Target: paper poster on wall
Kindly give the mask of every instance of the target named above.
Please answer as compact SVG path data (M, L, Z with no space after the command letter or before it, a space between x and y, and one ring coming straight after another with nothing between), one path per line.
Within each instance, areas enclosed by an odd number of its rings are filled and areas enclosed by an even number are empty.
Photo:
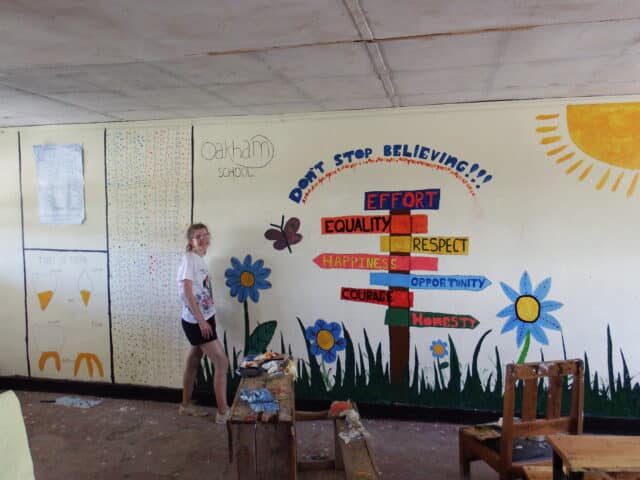
M46 145L34 145L33 148L36 161L36 169L38 185L38 204L40 222L44 224L80 224L84 222L85 216L84 192L83 157L82 144L48 144Z

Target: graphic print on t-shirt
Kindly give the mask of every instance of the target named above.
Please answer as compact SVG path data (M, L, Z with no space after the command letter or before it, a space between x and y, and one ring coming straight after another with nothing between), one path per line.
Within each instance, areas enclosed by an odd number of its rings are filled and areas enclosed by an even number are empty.
M204 278L202 285L202 290L203 294L200 299L198 299L203 311L207 311L211 309L214 303L213 299L212 290L208 273Z

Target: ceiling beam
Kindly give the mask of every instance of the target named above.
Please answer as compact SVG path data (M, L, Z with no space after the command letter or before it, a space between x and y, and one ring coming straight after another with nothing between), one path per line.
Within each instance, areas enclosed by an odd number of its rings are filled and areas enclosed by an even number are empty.
M349 12L356 28L362 40L366 42L365 45L373 65L374 69L384 88L387 96L394 107L399 107L399 101L397 92L392 80L389 68L385 60L379 44L375 38L365 14L360 4L359 0L343 0L343 3Z

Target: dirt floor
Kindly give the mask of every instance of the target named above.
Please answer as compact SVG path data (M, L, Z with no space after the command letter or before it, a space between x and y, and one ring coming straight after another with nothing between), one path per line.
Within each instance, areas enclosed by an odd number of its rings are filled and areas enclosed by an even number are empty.
M212 423L215 408L201 407L213 415L197 418L177 415L177 404L157 402L103 398L101 404L85 410L48 402L65 395L56 393L16 391L21 403L37 480L124 479L146 480L157 479L227 479L230 475L225 426ZM370 433L375 458L384 479L422 479L441 480L458 478L457 425L442 423L428 423L392 420L364 419L364 424ZM310 456L333 456L332 424L326 421L297 423L298 459ZM336 472L300 472L298 478L302 480L320 480L345 478ZM473 464L471 477L475 480L497 479L496 475L485 465ZM75 398L96 399L88 396L69 395Z

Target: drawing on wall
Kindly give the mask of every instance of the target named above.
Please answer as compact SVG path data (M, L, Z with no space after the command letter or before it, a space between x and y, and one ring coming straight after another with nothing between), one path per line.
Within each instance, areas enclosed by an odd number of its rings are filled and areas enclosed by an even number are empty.
M337 352L346 349L346 340L341 337L342 328L338 323L334 322L327 323L322 319L317 319L314 325L306 328L306 338L309 342L311 355L320 356L322 360L321 367L322 377L326 390L332 389L331 370L326 367L326 363L335 363L337 358Z
M107 289L107 263L106 252L26 250L25 255L25 269L28 275L27 292L28 334L33 341L29 344L30 358L37 362L37 370L33 367L32 372L37 371L39 377L89 380L94 378L94 364L97 371L96 379L101 379L111 374L110 364L104 365L103 359L110 359L109 323ZM87 375L79 368L84 361L87 365Z
M512 303L497 313L497 317L506 317L507 319L502 329L501 335L516 329L516 345L523 348L517 362L524 363L529 349L531 337L543 345L548 345L548 338L543 329L547 329L555 331L562 331L561 325L555 317L549 313L561 308L564 304L551 300L545 300L551 287L551 278L545 278L534 290L527 270L520 277L519 291L517 291L504 282L500 282L503 291Z
M84 192L83 155L82 144L47 144L45 145L34 145L33 149L36 161L36 171L38 187L38 206L40 223L47 224L82 224L85 217Z
M41 311L46 310L54 295L57 288L58 274L54 272L43 274L38 273L32 275L32 282L38 298Z
M544 232L536 232L526 240L533 247L521 250L514 236L544 215L567 241L559 246L571 262L600 249L608 241L606 261L596 263L592 281L583 281L588 274L575 270L576 281L562 286L562 291L589 292L594 302L602 285L597 279L614 278L614 267L632 277L637 262L625 255L634 232L633 215L633 202L625 202L616 220L591 191L605 175L602 193L616 187L620 197L632 187L635 170L607 164L594 155L581 152L578 141L565 128L566 101L529 104L466 106L371 118L365 113L350 117L258 119L247 124L195 124L196 156L201 146L229 161L223 140L250 139L257 132L266 132L278 150L278 165L264 171L263 188L240 199L232 181L215 176L219 158L196 161L195 211L239 235L254 235L263 252L252 252L274 270L271 289L258 305L249 306L253 318L277 319L282 331L280 349L301 357L296 390L298 396L325 400L346 397L386 403L401 400L427 406L497 410L501 407L504 365L519 360L527 335L517 347L517 326L501 335L508 319L495 314L514 302L498 286L501 280L520 294L519 283L523 271L538 260L541 278L532 272L532 292L545 277L553 278L553 288L541 302L560 299L566 306L548 313L560 320L563 331L556 333L536 322L548 339L548 347L530 336L526 361L582 355L584 349L593 360L585 401L585 411L606 410L614 394L616 403L625 395L627 407L638 401L637 355L627 355L628 372L620 350L628 351L628 336L608 345L602 318L581 303L571 306L588 324L588 335L576 336L577 325L566 324L562 317L569 298L559 298L557 267L551 257L538 255L551 246L541 242ZM306 331L319 319L339 324L345 346L331 363L312 353ZM264 231L285 225L290 216L301 220L305 241L291 247L292 255L273 248L274 239L265 244ZM408 209L400 192L422 187L442 187L442 206L436 213ZM257 201L266 213L249 227L234 217L228 218L228 205L216 201L220 198L235 198L235 207L246 210ZM379 211L363 211L363 191L394 190L386 200L396 208ZM394 350L409 359L400 394L390 379ZM389 232L392 219L400 219L413 230L422 213L430 213L424 231ZM407 326L382 324L389 309L401 310ZM408 342L391 345L389 329L409 329ZM242 348L242 324L237 339L227 345L233 377L235 352ZM221 245L223 258L238 257L240 261L252 250L233 252L233 241ZM287 297L290 283L297 284L301 297L288 305L271 300ZM633 329L633 321L618 315L612 333ZM571 225L561 220L580 208L586 222ZM576 239L595 229L600 236L573 249ZM292 269L284 284L274 278L284 264ZM514 278L498 274L501 265L508 271L515 260L518 265ZM620 298L628 290L611 286L606 298ZM540 140L553 134L563 138L555 143L539 145ZM545 188L518 188L524 171L528 184ZM568 195L562 185L578 188L584 195ZM301 260L317 264L307 277ZM518 205L503 203L511 194L522 198ZM291 318L301 318L298 332L291 331ZM559 114L557 119L534 119L537 114ZM531 165L533 157L545 162L542 169ZM620 302L620 309L633 303L632 295ZM221 146L203 145L212 139L220 139ZM558 126L558 130L544 132L535 128ZM495 235L507 226L508 236ZM554 162L574 150L573 157ZM320 218L323 238L317 239ZM234 302L233 310L239 314L242 307ZM576 180L591 165L582 182ZM626 173L614 187L622 170Z
M289 194L289 199L295 203L306 203L309 196L315 189L333 176L343 171L360 167L366 165L385 164L390 165L408 165L425 167L450 174L460 181L471 195L475 196L479 188L493 179L493 175L489 173L477 163L470 162L446 152L433 147L419 144L385 144L377 150L370 146L358 147L334 154L331 162L320 161L311 166L297 182Z
M186 247L185 232L190 222L192 204L191 131L189 127L106 129L106 170L108 217L108 241L110 252L110 277L114 371L116 382L158 386L179 387L182 382L181 372L174 367L183 362L185 337L179 327L179 309L176 302L176 286L173 281L180 258Z
M447 342L439 339L433 341L429 347L434 359L434 379L437 388L442 388L446 385L444 377L443 371L449 367L449 362L440 362L449 354Z
M613 193L619 189L625 192L626 197L631 197L636 189L640 172L640 137L637 132L640 121L640 103L636 102L621 103L568 104L563 113L548 113L537 115L536 119L539 125L535 130L540 136L540 144L546 149L546 154L565 170L566 175L576 173L579 181L583 181L592 174L596 177L595 190L607 188Z
M225 270L226 282L230 295L244 305L244 329L245 337L243 353L247 355L253 353L261 353L265 351L273 336L277 325L277 321L271 321L260 324L249 335L250 325L248 306L248 298L257 303L260 299L260 290L270 289L272 285L267 279L271 273L271 269L264 266L264 262L261 258L254 262L251 255L247 254L241 263L235 256L230 259L231 267Z
M85 269L78 280L78 290L80 294L83 304L87 307L90 300L93 289L93 284L89 275Z
M93 364L95 363L98 373L100 377L104 377L104 372L103 368L102 363L97 355L93 353L83 352L77 354L76 359L74 365L74 376L77 376L81 365L83 361L85 362L89 376L93 379Z
M288 249L289 253L292 253L291 246L300 242L304 236L298 232L301 223L299 219L295 217L289 218L285 224L284 220L286 216L282 215L280 225L271 223L269 225L275 228L266 229L264 235L267 240L273 241L273 248L279 250Z
M321 253L313 262L322 268L336 268L378 270L387 270L383 273L370 272L369 283L375 286L387 286L388 290L346 287L341 287L340 300L364 302L386 306L385 323L389 328L390 348L390 380L397 387L408 385L406 374L409 370L409 327L475 329L480 322L471 315L447 313L413 311L414 292L410 289L427 290L457 290L480 291L492 284L486 277L474 275L415 275L411 269L438 270L438 260L433 257L412 257L411 253L424 253L440 255L468 255L470 240L466 237L429 237L413 235L428 232L428 220L426 215L412 214L412 210L439 210L441 195L440 189L423 189L413 191L378 191L364 192L364 210L371 211L387 210L390 214L341 217L322 217L322 234L387 234L380 237L380 251L389 255Z
M64 347L64 330L61 325L40 324L35 326L31 329L32 335L32 339L36 347L36 350L41 352L38 363L39 372L43 372L49 359L53 360L55 368L57 372L61 372L61 364L60 353Z

